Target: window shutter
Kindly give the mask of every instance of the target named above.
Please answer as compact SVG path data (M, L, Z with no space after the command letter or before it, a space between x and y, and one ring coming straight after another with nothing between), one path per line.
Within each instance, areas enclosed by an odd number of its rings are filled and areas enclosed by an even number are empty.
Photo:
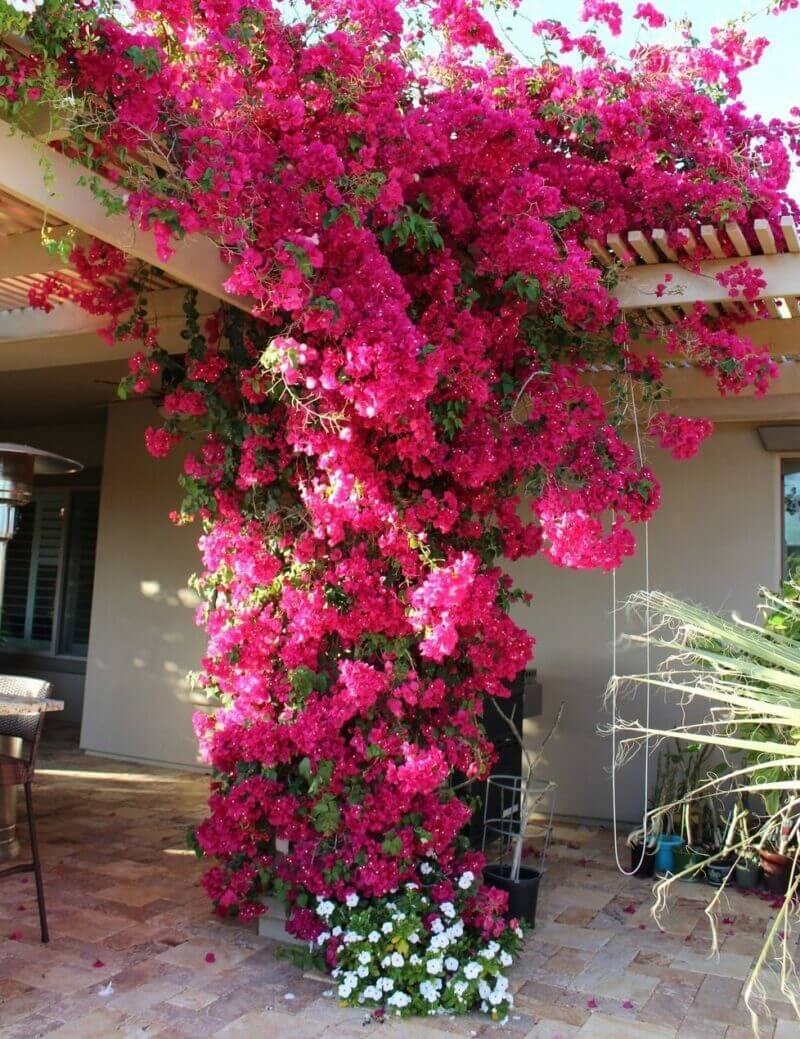
M29 640L36 645L49 648L52 644L66 512L66 495L60 492L43 494L39 497L35 548L32 564L35 571L33 600L31 606Z
M69 532L60 653L85 656L88 650L89 633L99 512L99 494L95 491L76 491L71 496Z
M94 489L43 488L35 490L33 502L20 510L17 531L8 548L0 636L7 648L73 656L87 656L99 509L99 492Z
M7 544L6 569L0 628L0 636L4 642L8 639L21 640L25 638L30 569L37 503L32 504L17 511L17 528L14 538Z

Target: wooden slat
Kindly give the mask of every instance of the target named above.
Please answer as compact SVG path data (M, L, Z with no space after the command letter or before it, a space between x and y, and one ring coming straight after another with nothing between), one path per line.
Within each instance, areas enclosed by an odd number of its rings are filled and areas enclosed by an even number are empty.
M610 268L616 265L615 259L601 243L596 239L592 238L587 241L587 246L595 257L603 265Z
M786 215L781 217L780 224L783 235L785 239L788 250L795 253L800 252L800 239L798 236L798 231L793 217Z
M770 297L764 297L763 301L771 318L775 319L779 319L781 315L774 299Z
M738 255L743 257L751 255L751 250L738 223L734 221L730 221L725 225L725 229L727 236L733 245Z
M756 219L753 224L754 230L761 246L763 253L767 255L772 255L776 253L776 245L773 233L768 221L761 219Z
M789 311L790 315L794 318L800 317L800 306L798 303L798 298L795 296L785 296L784 301Z
M719 259L724 258L725 254L724 250L720 242L716 229L711 225L701 225L701 236L704 243L713 257Z
M676 323L682 319L683 315L675 306L667 305L661 308L663 312L671 323Z
M698 243L696 238L691 229L683 227L679 229L679 234L684 251L691 256L696 251Z
M667 233L664 229L658 228L652 230L652 239L666 259L671 261L676 262L678 258L676 251L668 244L668 237Z
M638 230L629 231L627 238L630 245L646 264L655 264L659 262L659 257L655 250L642 231Z
M629 250L623 240L620 234L616 233L609 233L607 236L607 244L619 261L626 267L634 266L636 261L633 255Z

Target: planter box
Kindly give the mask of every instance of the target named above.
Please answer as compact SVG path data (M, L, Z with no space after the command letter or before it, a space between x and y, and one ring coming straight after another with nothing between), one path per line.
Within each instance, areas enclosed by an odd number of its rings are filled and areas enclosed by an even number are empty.
M267 912L258 918L258 935L282 944L294 946L307 946L307 942L286 933L284 928L286 916L284 904L274 897L267 897L262 899L263 904L267 907Z

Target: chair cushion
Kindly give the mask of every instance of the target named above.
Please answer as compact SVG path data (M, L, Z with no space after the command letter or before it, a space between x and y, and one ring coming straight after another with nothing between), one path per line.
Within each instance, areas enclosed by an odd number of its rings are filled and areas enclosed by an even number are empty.
M32 777L32 770L27 762L11 756L0 755L0 787L20 785L29 781Z

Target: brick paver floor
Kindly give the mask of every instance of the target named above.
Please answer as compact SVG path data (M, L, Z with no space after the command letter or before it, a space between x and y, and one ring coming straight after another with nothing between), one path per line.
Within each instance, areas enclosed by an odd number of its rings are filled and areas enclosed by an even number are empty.
M197 881L203 866L184 848L185 827L202 816L207 780L201 775L137 766L84 755L63 741L45 747L36 789L52 940L47 947L39 943L33 878L0 880L0 1036L17 1039L208 1039L351 1039L375 1036L405 1039L441 1039L445 1035L533 1039L743 1039L751 1033L740 993L772 906L756 896L731 895L726 906L720 957L709 958L709 931L702 909L705 886L684 885L660 931L649 915L650 884L620 876L614 867L609 831L562 824L540 895L538 924L512 974L517 1006L504 1026L477 1017L377 1023L358 1010L339 1008L326 979L303 973L276 954L276 946L253 930L215 920ZM760 1034L768 1039L800 1037L791 1006L777 998Z

